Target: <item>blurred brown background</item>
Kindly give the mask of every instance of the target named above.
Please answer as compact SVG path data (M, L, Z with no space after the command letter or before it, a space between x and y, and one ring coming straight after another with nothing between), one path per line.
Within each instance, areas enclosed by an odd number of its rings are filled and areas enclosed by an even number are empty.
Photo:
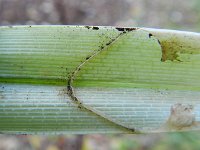
M0 0L0 25L26 25L40 24L38 25L49 24L80 25L80 24L89 25L105 25L128 26L136 26L140 27L143 26L147 27L166 28L187 30L196 31L200 31L200 14L200 0L175 0L177 1L171 0L164 1L156 0Z
M0 25L44 25L49 24L58 25L62 24L67 25L98 25L121 26L147 27L162 28L174 29L200 32L200 0L169 0L165 1L157 0L0 0ZM134 150L132 149L141 150L174 150L172 149L181 150L191 150L193 149L198 150L200 146L200 133L172 133L170 134L161 134L139 135L71 135L49 136L30 136L20 135L16 136L8 135L0 135L0 150L49 150Z

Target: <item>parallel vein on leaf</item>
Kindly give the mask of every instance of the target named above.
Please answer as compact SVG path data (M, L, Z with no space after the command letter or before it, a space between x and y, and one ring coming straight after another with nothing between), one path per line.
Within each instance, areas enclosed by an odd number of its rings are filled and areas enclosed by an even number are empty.
M126 129L131 132L136 132L134 128L129 128L125 126L119 122L114 119L110 118L106 115L99 111L81 102L81 100L76 97L74 89L72 85L77 75L83 66L90 60L96 56L103 51L107 49L116 42L124 35L132 31L126 30L128 31L122 31L124 32L118 31L120 32L115 38L111 38L105 45L99 46L101 47L94 52L94 53L89 56L86 57L85 61L83 61L80 65L76 67L74 71L69 75L67 85L67 93L68 95L74 103L78 105L78 108L83 108L98 115L98 116L102 117L108 121L118 125Z

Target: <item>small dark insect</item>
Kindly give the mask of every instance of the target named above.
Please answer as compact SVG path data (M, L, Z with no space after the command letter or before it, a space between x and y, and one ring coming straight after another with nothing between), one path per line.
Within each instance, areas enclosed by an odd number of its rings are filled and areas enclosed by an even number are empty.
M95 27L92 27L93 30L99 30L99 27L93 26Z
M151 38L153 36L150 32L149 34L149 38Z

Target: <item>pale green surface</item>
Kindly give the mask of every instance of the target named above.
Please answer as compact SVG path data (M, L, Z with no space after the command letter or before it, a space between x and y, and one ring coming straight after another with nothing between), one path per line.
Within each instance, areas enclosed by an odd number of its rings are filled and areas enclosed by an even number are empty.
M183 35L179 37L173 35L169 36L169 31L164 34L157 37L162 41L170 39L169 44L174 43L174 38L179 38L183 43L175 43L173 46L179 50L183 49L183 52L187 47L187 52L179 54L179 58L182 62L176 60L172 61L168 60L164 62L161 61L162 53L161 47L158 43L157 39L153 37L149 38L148 35L150 34L140 30L138 31L131 32L126 35L121 37L116 43L107 50L101 53L84 66L80 72L75 83L78 86L95 86L99 87L99 85L106 87L115 87L143 88L170 89L193 90L200 90L200 72L199 68L200 62L200 44L195 42L197 41L191 38L194 36L198 41L200 38L200 36L195 34L191 36L190 34L186 34L182 33ZM166 39L162 38L166 35ZM195 45L192 45L193 40ZM179 47L183 45L183 47Z
M148 29L140 29L127 32L118 37L121 32L112 27L102 27L98 30L88 29L84 27L66 26L26 26L22 27L0 27L0 83L1 87L0 92L0 131L12 133L44 133L48 134L53 133L103 133L107 132L112 133L122 133L129 132L116 124L120 124L129 128L135 128L142 131L149 132L158 127L164 122L169 114L170 106L178 102L188 102L195 105L195 110L198 120L200 118L199 101L198 97L200 88L200 59L199 51L200 45L196 41L200 39L199 34ZM96 50L101 50L101 46L106 47L96 56L84 64L75 80L74 84L77 95L85 106L89 106L99 114L97 115L83 109L81 110L71 101L66 93L67 79L70 73L89 56L93 54ZM164 42L168 44L173 43L172 46L178 54L181 61L173 60L161 61L162 55L162 50L157 38L160 40L161 44ZM106 45L110 39L114 39L113 43L107 46ZM149 38L149 31L155 36ZM99 115L106 116L106 119L101 118ZM114 123L105 120L110 120Z
M0 76L7 78L12 78L12 80L17 80L14 78L21 78L48 79L53 80L57 79L62 80L67 78L69 73L74 70L74 69L80 62L85 60L86 56L92 53L93 51L98 50L99 46L103 45L107 42L108 38L114 38L118 33L113 29L102 28L102 30L92 30L92 32L88 29L84 27L77 28L68 26L50 26L48 29L44 26L37 26L31 27L27 26L25 27L12 27L14 28L1 27L0 36L0 53L1 51L0 60ZM63 81L63 85L65 85L65 81Z
M63 86L50 86L15 84L1 84L0 89L2 92L0 94L1 101L0 106L0 131L4 133L29 133L33 134L37 133L41 134L57 134L74 133L78 134L95 133L119 133L123 132L128 133L128 131L113 124L103 119L92 113L79 108L75 104L71 103L71 101L68 97L63 91L67 89Z

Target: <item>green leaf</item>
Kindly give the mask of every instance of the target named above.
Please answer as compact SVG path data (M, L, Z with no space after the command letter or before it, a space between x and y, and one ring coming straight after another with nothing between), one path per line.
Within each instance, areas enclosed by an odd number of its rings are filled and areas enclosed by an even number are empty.
M47 134L76 133L141 133L156 132L166 121L170 114L170 107L177 103L191 104L195 107L194 111L197 122L199 121L200 115L198 107L199 103L200 89L200 45L198 41L200 40L200 35L196 33L166 30L162 30L143 28L126 28L104 27L80 26L15 26L13 27L0 27L0 132L5 133L24 133L28 134L41 133ZM200 130L195 127L188 130Z

